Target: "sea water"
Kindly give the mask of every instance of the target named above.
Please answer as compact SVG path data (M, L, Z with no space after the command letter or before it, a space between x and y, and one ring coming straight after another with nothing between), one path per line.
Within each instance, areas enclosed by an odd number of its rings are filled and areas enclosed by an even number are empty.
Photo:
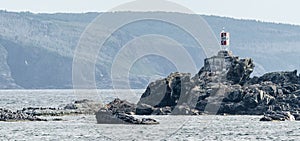
M219 116L215 115L199 116L149 116L161 122L159 125L119 125L97 124L96 119L94 115L79 115L75 116L62 116L63 121L33 122L0 122L0 140L94 140L165 140L169 141L180 140L236 140L272 140L276 141L281 140L300 140L300 122L295 121L277 122L259 122L260 116ZM0 107L15 110L25 107L58 107L61 105L70 103L76 100L87 99L95 100L104 104L107 103L115 98L126 99L131 102L136 103L144 90L133 90L135 91L120 90L116 91L112 90L97 90L96 92L91 90L80 90L80 92L73 90L2 90L0 93Z

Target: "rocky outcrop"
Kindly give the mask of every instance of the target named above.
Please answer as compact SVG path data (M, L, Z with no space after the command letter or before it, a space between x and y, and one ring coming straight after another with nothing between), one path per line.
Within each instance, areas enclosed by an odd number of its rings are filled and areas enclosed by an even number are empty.
M189 86L193 83L190 83L190 74L182 73L172 73L170 76L165 79L159 80L152 83L148 86L146 91L143 94L139 102L138 101L138 106L136 112L138 114L145 115L149 115L153 112L160 115L165 113L166 114L170 113L173 108L177 105L180 99L182 93L188 94Z
M123 113L113 113L113 112L106 109L100 109L96 114L97 123L100 124L143 124L148 125L158 124L160 123L155 120L150 118L142 118L140 119L130 115Z
M232 84L240 84L242 85L247 82L250 78L251 73L252 73L255 66L252 59L248 58L244 59L240 59L239 57L233 56L232 52L228 51L220 51L217 56L214 56L210 58L205 59L204 64L204 66L194 78L199 78L202 80L206 78L216 79L218 76L217 81L228 82ZM211 76L214 75L216 77ZM209 75L209 77L206 76Z
M119 113L124 113L130 115L134 115L136 108L136 104L129 103L128 101L122 100L121 100L117 98L118 99L116 99L108 104L103 108L101 109L107 109L107 111L110 111L114 114Z
M295 71L287 72L278 72L268 73L260 77L254 77L247 83L254 84L260 84L260 83L269 81L275 84L281 85L286 84L300 84L300 80L298 75L297 74L297 70L293 70Z
M264 116L264 117L259 120L262 121L288 121L286 120L290 121L294 121L295 119L295 117L289 112L281 112L277 111L277 112L272 111L268 111Z
M119 99L115 99L115 100L108 104L104 107L99 110L96 114L97 123L100 124L144 124L149 125L154 124L158 124L160 123L155 120L150 118L142 118L140 119L133 116L131 116L131 114L135 114L136 106L135 104L130 103L126 101L123 101Z
M135 113L139 115L160 115L171 114L188 115L211 114L259 115L262 115L269 111L290 111L293 113L300 111L300 78L297 74L297 71L287 72L279 72L269 73L259 77L250 78L250 76L253 71L255 65L251 59L241 59L232 55L232 53L228 51L220 51L217 56L205 59L203 68L193 77L188 73L172 73L166 78L150 83L137 104L136 112Z

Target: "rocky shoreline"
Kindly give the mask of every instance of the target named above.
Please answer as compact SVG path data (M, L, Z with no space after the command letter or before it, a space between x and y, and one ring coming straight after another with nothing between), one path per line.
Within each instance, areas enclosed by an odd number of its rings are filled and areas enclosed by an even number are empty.
M24 108L20 110L14 111L7 109L0 108L0 121L5 121L9 122L14 121L50 121L44 117L55 117L51 119L49 120L53 121L59 121L63 120L60 118L56 118L56 117L70 115L78 115L82 114L91 115L98 111L102 106L100 103L90 100L88 100L84 99L86 100L81 100L61 106L57 108L47 107L38 107L40 108L32 107Z
M19 110L15 112L11 111L12 110L4 109L0 108L0 121L48 121L45 119L39 118L36 116L30 115L23 112Z

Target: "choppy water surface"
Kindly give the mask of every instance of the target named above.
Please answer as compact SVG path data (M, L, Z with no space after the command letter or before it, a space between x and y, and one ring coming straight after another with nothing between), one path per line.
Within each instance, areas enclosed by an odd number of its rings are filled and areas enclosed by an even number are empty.
M177 140L260 140L300 140L300 122L258 122L260 116L150 116L160 121L159 125L148 126L144 125L104 125L96 124L95 116L91 115L82 115L78 116L66 116L62 117L65 121L51 122L0 122L0 140L168 140L172 141ZM107 90L99 91L97 95L90 91L85 91L83 95L74 94L72 90L26 90L11 90L9 91L0 91L0 107L12 109L20 109L24 107L57 107L62 104L66 104L84 98L101 101L106 103L115 97L119 97L123 99L130 99L131 102L136 102L143 91L138 89L135 95L125 95L129 92L123 91L115 92L111 90Z

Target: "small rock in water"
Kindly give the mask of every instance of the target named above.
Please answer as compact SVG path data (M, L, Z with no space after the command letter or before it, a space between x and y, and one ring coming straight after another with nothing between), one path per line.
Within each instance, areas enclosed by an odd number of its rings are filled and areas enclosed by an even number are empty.
M148 124L146 125L154 124L158 124L160 123L155 120L150 118L144 118L140 119L133 116L132 115L134 114L136 107L136 105L128 102L127 101L123 101L119 99L115 99L115 100L108 104L103 108L100 109L96 114L97 123L100 124Z
M114 115L111 111L107 111L101 110L96 113L96 115L97 123L100 124L144 124L149 125L158 124L160 123L155 120L150 118L144 118L140 119L133 117L135 116L128 115L124 113L115 113Z
M265 116L259 120L262 121L273 121L273 119L271 117Z
M52 121L63 121L63 119L61 118L56 118L52 119Z
M289 112L277 111L268 111L264 116L264 117L259 120L261 121L295 121L295 117Z
M159 124L160 123L155 120L150 118L143 118L141 124L151 125L155 124Z

